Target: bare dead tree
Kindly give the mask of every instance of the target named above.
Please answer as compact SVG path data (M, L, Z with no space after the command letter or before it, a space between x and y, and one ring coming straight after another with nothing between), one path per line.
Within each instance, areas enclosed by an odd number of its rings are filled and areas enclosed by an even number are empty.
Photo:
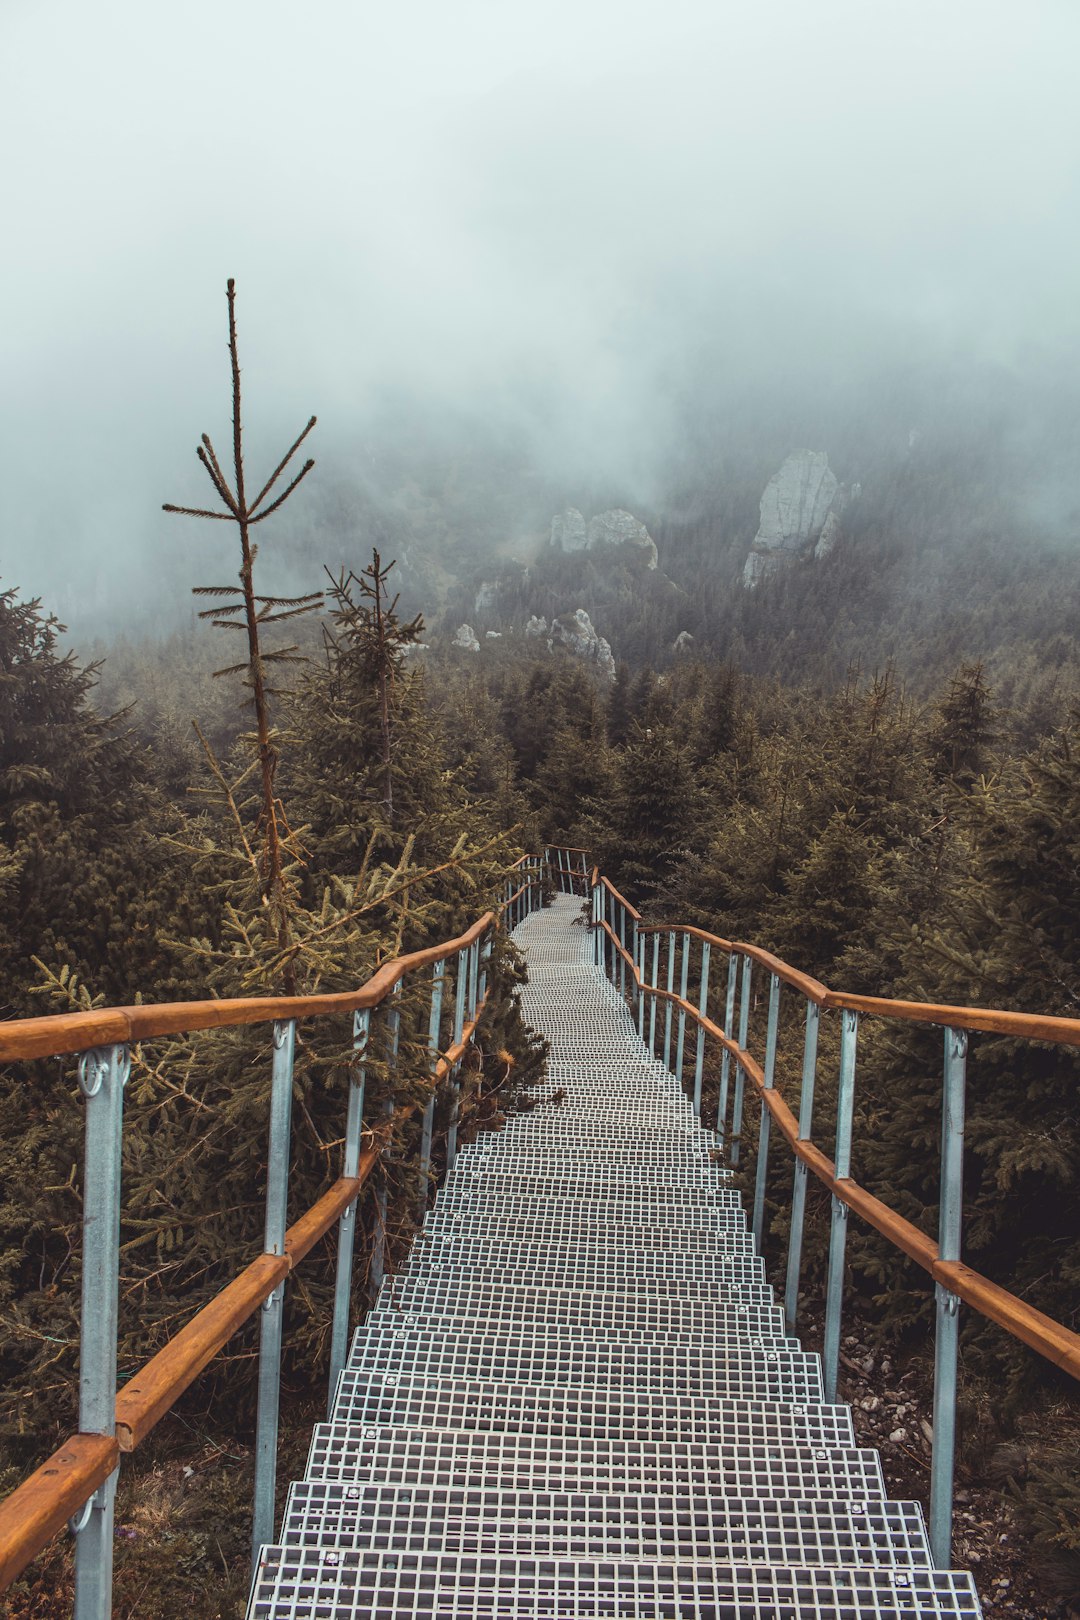
M258 548L251 541L251 530L280 509L315 465L309 458L275 499L264 505L317 421L313 415L252 501L248 501L244 471L240 372L235 311L235 281L228 279L227 292L232 393L233 485L229 485L209 436L204 433L196 452L225 510L211 510L164 504L167 512L236 524L242 554L238 586L196 586L194 594L217 599L214 606L198 614L220 629L247 634L247 659L214 672L218 675L242 674L252 694L261 782L263 853L261 880L263 901L270 907L280 949L286 950L289 944L288 909L284 878L283 841L284 816L274 791L278 753L271 725L269 699L276 690L267 680L268 665L300 661L295 646L264 652L260 637L262 629L314 610L324 600L322 591L291 598L260 595L254 590L253 569Z

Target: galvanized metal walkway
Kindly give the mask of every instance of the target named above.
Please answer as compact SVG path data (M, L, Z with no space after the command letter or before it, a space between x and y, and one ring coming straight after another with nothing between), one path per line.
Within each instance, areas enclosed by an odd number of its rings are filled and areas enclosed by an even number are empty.
M665 1067L649 1056L616 992L592 963L590 935L579 923L580 901L568 896L527 919L514 935L529 957L525 1016L552 1041L549 1091L566 1091L461 1152L403 1272L385 1282L376 1308L356 1333L330 1421L316 1428L305 1478L291 1486L279 1544L265 1548L248 1620L360 1620L360 1616L724 1617L728 1620L906 1620L982 1613L968 1576L934 1570L918 1505L887 1500L878 1454L856 1447L849 1408L823 1405L819 1360L787 1336L736 1195L710 1157L711 1141Z

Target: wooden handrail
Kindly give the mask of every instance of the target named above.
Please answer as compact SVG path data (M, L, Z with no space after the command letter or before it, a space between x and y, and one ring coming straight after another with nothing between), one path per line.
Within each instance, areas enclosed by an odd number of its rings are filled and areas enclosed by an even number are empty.
M639 934L672 933L694 937L728 953L733 951L751 958L823 1009L850 1010L869 1016L879 1016L975 1032L992 1033L1072 1047L1080 1047L1080 1019L947 1004L915 1002L836 991L760 947L744 942L731 942L699 928L668 923L640 923ZM622 901L618 891L605 879L598 880ZM640 916L628 906L633 916Z
M599 924L629 968L638 991L676 1007L735 1057L789 1147L826 1188L932 1277L985 1318L991 1320L1071 1376L1080 1380L1080 1336L966 1265L941 1260L937 1244L920 1229L850 1178L836 1178L834 1164L813 1142L800 1138L796 1118L778 1090L765 1087L764 1072L756 1059L686 999L645 982L632 959L606 921ZM819 1004L961 1028L981 1029L1080 1046L1080 1022L959 1008L862 997L837 997L827 990ZM769 965L779 960L755 949L755 959ZM732 949L750 955L748 947L737 943ZM967 1013L972 1021L966 1023L955 1015ZM1065 1026L1066 1033L1056 1033L1058 1026ZM816 980L805 981L821 989ZM933 1016L918 1017L925 1010Z
M445 959L475 942L496 918L489 910L465 933L453 940L385 962L364 985L353 991L309 996L238 998L144 1005L13 1020L0 1023L0 1062L67 1055L104 1045L125 1044L182 1032L286 1020L296 1020L373 1008L380 1005L405 975Z

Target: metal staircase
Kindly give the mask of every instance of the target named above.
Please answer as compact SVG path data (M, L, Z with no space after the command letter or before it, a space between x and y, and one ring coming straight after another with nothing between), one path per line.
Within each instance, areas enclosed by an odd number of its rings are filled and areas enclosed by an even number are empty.
M718 1620L906 1620L982 1613L969 1576L934 1569L918 1504L888 1501L877 1453L856 1447L849 1408L823 1405L820 1360L787 1336L737 1196L711 1157L712 1142L666 1068L643 1047L622 1000L595 966L577 898L564 895L515 930L529 961L524 1014L551 1041L550 1100L461 1151L403 1271L385 1281L376 1306L355 1336L329 1421L315 1430L305 1479L291 1486L278 1544L263 1549L248 1620L358 1620L362 1616L714 1617Z

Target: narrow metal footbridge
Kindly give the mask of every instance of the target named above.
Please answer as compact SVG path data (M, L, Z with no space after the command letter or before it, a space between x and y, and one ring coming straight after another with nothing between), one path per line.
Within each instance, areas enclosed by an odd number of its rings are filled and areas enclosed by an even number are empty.
M919 1505L888 1499L877 1453L856 1446L849 1408L824 1402L821 1362L787 1334L729 1171L716 1165L715 1142L666 1065L643 1043L623 997L597 964L596 932L583 926L580 899L568 894L521 922L514 934L528 961L524 1014L551 1042L548 1081L534 1107L460 1150L401 1272L384 1280L375 1308L355 1333L327 1422L315 1429L305 1477L290 1487L278 1541L261 1550L248 1620L353 1620L376 1616L751 1616L774 1620L975 1616L982 1613L969 1576L935 1569Z
M249 1620L357 1620L361 1617L632 1617L636 1620L970 1620L982 1612L969 1576L950 1571L960 1308L991 1321L1064 1373L1080 1379L1080 1336L963 1262L964 1130L969 1035L1080 1048L1080 1019L879 998L831 989L762 949L689 926L647 921L579 850L551 847L508 868L500 901L458 936L382 963L365 983L341 993L134 1005L0 1022L0 1062L31 1085L40 1059L76 1061L84 1113L78 1427L0 1503L0 1594L61 1534L74 1534L75 1620L109 1620L120 1469L246 1323L259 1323ZM118 1386L118 1309L126 1215L123 1159L125 1082L144 1041L259 1025L267 1071L263 1246ZM879 1456L856 1445L850 1410L838 1402L847 1225L854 1215L924 1273L936 1299L930 1507L887 1499ZM851 1176L859 1019L934 1026L943 1038L937 1239L862 1186ZM316 1247L336 1235L327 1414L279 1520L278 1433L286 1288ZM552 1045L546 1082L499 1128L461 1146L463 1067L511 990L499 937L509 932L527 960L523 1013ZM324 1020L345 1038L352 1025L338 1177L289 1225L292 1099L298 1026ZM810 1177L830 1194L822 1356L806 1352L796 1337ZM423 1222L406 1262L393 1272L387 1250L388 1160L397 1145L412 1156ZM782 1306L764 1277L766 1209L781 1146L793 1159ZM833 1157L814 1138L819 1029L836 1012L826 1045L840 1062L835 1091L824 1093ZM752 1143L755 1187L748 1221L732 1175ZM365 1275L377 1297L350 1341ZM381 1077L364 1121L367 1071ZM801 1082L791 1042L802 1031Z

